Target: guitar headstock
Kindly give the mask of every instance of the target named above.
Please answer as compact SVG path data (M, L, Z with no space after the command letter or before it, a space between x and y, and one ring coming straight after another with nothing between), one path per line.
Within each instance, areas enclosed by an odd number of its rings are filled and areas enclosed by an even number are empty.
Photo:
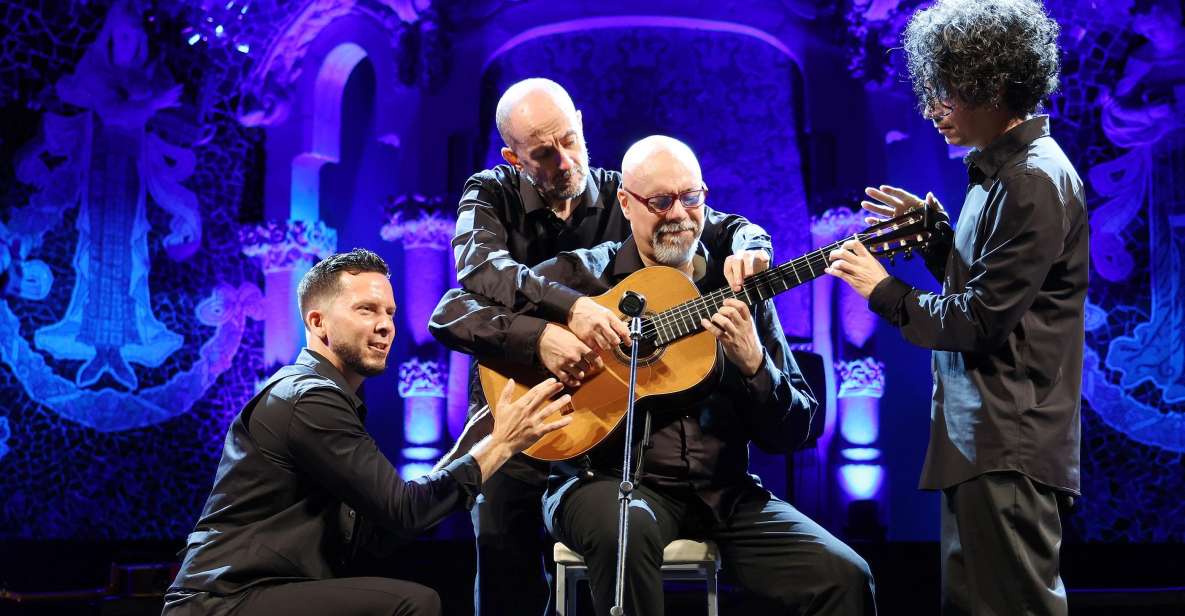
M928 230L929 210L924 206L919 206L896 217L873 224L858 234L859 239L865 244L871 254L879 258L887 257L892 261L895 254L905 252L907 259L911 258L914 249L924 247L931 237Z

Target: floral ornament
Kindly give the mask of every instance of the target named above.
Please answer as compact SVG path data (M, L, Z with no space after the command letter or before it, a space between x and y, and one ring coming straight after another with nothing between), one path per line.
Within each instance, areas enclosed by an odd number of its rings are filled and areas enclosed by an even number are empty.
M401 364L399 369L398 392L401 398L426 397L445 398L445 380L447 371L440 362L431 360L420 360L415 357Z
M312 224L302 220L291 220L286 222L270 221L261 225L247 225L239 229L239 239L244 255L258 259L265 274L292 270L298 267L307 267L336 251L337 232L320 220Z
M451 213L445 213L444 198L441 196L430 197L418 194L406 194L390 198L384 208L387 223L379 231L383 240L394 242L402 242L405 249L422 248L441 250L447 250L455 230L455 222Z
M841 384L838 394L838 398L859 397L881 398L884 392L885 380L883 363L871 357L866 357L861 359L845 362L837 362L836 367L841 379Z

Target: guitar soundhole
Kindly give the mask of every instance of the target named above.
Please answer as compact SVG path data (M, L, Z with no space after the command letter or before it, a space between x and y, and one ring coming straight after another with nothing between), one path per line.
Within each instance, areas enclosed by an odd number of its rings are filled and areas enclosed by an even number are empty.
M639 366L647 366L659 360L665 351L666 347L657 345L654 338L645 336L649 316L653 314L648 312L643 319L643 329L644 334L639 344L639 358L638 362ZM630 348L620 344L615 350L615 357L620 361L628 366L630 359Z

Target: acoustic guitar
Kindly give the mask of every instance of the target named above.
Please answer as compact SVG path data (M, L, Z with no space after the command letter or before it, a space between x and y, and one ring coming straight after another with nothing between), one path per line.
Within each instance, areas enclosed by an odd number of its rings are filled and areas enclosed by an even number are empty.
M862 242L876 257L890 257L901 251L912 257L912 250L928 241L926 207L920 207L871 226L860 232L747 278L739 293L726 286L702 296L686 275L672 267L649 266L631 274L608 291L590 299L617 313L620 299L629 290L646 296L636 388L639 401L694 392L714 373L719 356L716 338L701 327L700 320L712 316L728 297L738 299L750 307L822 275L828 263L827 255L852 238ZM586 453L611 434L623 420L627 405L630 354L628 348L619 347L600 353L606 368L588 377L571 393L571 403L556 414L573 416L570 425L546 435L523 453L544 461L566 460ZM516 399L550 375L541 368L496 361L479 362L480 382L487 401L496 401L509 379L514 378Z

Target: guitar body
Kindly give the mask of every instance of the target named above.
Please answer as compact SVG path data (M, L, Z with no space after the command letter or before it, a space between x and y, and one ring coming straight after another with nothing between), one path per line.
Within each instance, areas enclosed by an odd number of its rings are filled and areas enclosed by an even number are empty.
M617 314L620 300L628 290L638 293L647 299L643 334L637 379L638 402L660 397L699 398L713 385L706 378L713 374L722 354L714 336L700 327L700 318L715 311L725 297L736 298L751 306L823 275L831 251L839 249L851 238L863 243L874 256L889 257L903 251L909 259L913 249L929 242L930 229L928 208L923 206L871 225L863 231L747 278L740 293L725 287L702 296L692 282L679 271L668 267L646 267L632 274L605 293L592 299ZM589 377L572 394L570 406L558 413L574 418L569 425L546 436L524 452L534 458L550 461L565 460L584 454L610 435L624 419L628 398L629 354L617 348L602 353L605 369ZM515 380L515 399L551 375L539 368L515 366L505 362L482 362L479 367L480 380L487 401L496 402L510 377ZM495 423L499 412L496 407L493 411Z
M565 460L584 454L614 431L624 418L628 399L629 355L622 350L614 349L600 354L606 368L584 380L581 386L568 392L573 396L569 407L559 412L553 420L565 414L573 418L569 425L545 436L523 452L534 458L549 461ZM693 390L713 373L717 363L717 341L710 332L700 331L658 348L644 349L639 358L636 389L639 401ZM644 268L630 275L604 294L590 299L620 315L617 305L626 291L634 291L646 297L646 314L658 313L700 296L698 290L684 274L673 268L658 266ZM507 362L480 362L479 374L483 391L492 408L510 378L515 380L514 400L524 394L532 387L550 376L543 369L511 365ZM496 423L499 409L493 408Z

